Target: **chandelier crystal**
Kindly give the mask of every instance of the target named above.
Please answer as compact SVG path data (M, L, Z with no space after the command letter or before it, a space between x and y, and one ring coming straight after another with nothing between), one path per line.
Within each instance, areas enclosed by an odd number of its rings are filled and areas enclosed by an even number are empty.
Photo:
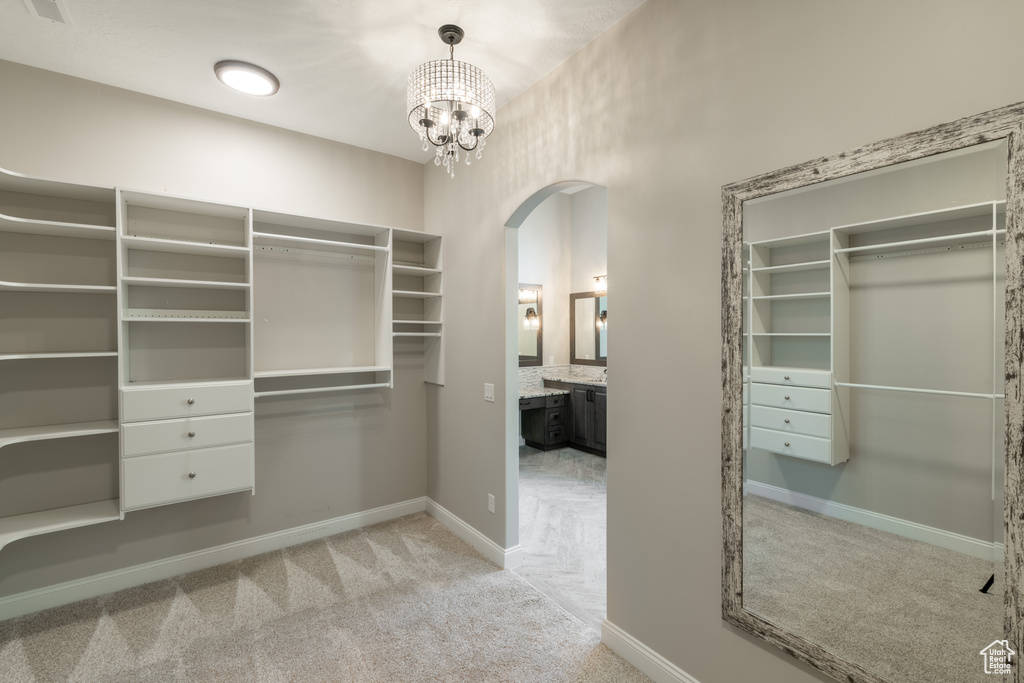
M420 137L423 151L428 151L433 144L435 150L435 165L444 166L450 177L454 178L455 166L464 156L466 165L471 165L471 152L480 160L486 137L494 130L494 85L479 68L465 62L454 60L454 46L463 40L464 32L459 26L445 25L438 30L439 37L450 47L450 59L425 62L414 70L408 80L407 99L409 124Z

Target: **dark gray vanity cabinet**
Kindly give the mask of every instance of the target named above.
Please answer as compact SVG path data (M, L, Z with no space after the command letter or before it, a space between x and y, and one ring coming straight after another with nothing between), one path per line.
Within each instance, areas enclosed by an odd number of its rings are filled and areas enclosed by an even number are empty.
M568 441L569 422L568 407L568 394L555 395L520 399L520 406L522 435L527 445L544 450L548 450L561 445Z
M571 395L572 421L570 439L572 443L602 452L606 451L607 415L607 388L589 385L572 384Z

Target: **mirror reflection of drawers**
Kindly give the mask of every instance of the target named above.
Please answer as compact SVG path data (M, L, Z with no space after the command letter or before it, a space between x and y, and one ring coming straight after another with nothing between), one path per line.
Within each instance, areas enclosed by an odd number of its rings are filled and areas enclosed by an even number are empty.
M831 463L832 455L832 397L830 372L825 371L779 368L752 368L750 380L749 447L820 462Z

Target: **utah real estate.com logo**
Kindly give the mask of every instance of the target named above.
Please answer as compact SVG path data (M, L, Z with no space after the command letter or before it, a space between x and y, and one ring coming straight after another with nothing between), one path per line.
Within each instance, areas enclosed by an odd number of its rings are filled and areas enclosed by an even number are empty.
M1012 656L1017 653L1010 648L1007 640L996 640L979 652L984 657L984 673L1001 675L1011 673L1011 664Z

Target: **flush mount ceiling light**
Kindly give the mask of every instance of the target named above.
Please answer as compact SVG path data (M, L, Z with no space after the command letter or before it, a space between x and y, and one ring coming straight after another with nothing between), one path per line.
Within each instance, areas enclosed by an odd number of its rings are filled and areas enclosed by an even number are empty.
M230 88L246 94L258 96L267 96L275 94L279 88L279 81L272 73L258 66L244 62L233 60L224 60L216 64L214 69L218 79Z
M454 46L464 38L464 31L456 25L443 25L437 32L450 49L450 59L425 62L414 70L408 80L407 99L409 124L420 137L425 152L432 144L435 148L435 165L443 165L453 179L455 166L463 152L467 166L471 163L470 152L475 150L477 159L481 158L486 137L492 132L494 124L494 86L480 69L467 63L454 60Z

